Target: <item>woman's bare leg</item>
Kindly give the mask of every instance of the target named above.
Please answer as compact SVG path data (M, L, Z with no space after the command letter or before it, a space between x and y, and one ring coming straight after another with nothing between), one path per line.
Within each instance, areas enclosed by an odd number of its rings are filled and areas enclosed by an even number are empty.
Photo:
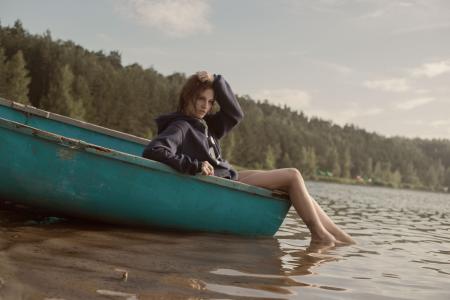
M318 204L309 194L305 186L305 190L308 196L311 200L314 206L314 208L323 226L330 233L339 241L345 243L354 243L354 240L350 236L337 226L323 210ZM249 176L255 175L256 174L260 174L269 171L253 170L245 170L240 172L239 173L239 181L246 183L268 188L272 188L270 186L264 185L264 182L254 183L250 183L250 180L247 180ZM255 177L250 178L253 182L258 179ZM287 191L286 188L280 187L275 188L281 189ZM294 169L290 169L291 171Z
M302 219L311 232L312 241L331 244L337 243L334 237L324 226L321 221L313 200L309 195L300 172L297 169L289 168L267 171L244 171L239 174L239 181L248 184L263 187L270 189L278 189L283 190L289 193L291 201L298 214Z
M323 210L319 205L314 198L310 196L311 199L314 204L317 214L318 214L321 221L324 226L337 240L341 242L350 244L354 244L355 242L351 237L350 235L349 235L337 226L331 219Z
M307 190L305 191L307 192L309 197L313 203L317 213L323 225L326 229L329 232L339 241L343 243L352 244L356 243L355 242L351 237L350 235L349 235L337 226L326 213L319 205L315 199L311 196Z
M256 173L260 173L265 171L261 170L243 170L238 172L238 181L240 181L246 177L247 177Z

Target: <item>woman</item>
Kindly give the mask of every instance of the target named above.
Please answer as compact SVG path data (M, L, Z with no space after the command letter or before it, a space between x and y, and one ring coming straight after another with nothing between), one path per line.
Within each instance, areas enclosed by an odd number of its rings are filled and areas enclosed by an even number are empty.
M322 243L331 245L347 243L354 243L351 237L334 224L308 192L301 174L296 168L290 168L265 171L248 170L239 172L235 171L227 161L222 158L218 140L221 138L243 119L243 113L229 85L221 75L212 75L205 71L201 71L189 77L182 89L180 94L178 112L161 116L156 119L158 130L158 136L150 142L144 151L143 156L166 164L181 172L193 175L200 173L204 175L216 176L270 189L276 189L286 191L289 195L292 203L298 214L310 230L312 242ZM214 114L210 112L216 100L220 107L220 111Z

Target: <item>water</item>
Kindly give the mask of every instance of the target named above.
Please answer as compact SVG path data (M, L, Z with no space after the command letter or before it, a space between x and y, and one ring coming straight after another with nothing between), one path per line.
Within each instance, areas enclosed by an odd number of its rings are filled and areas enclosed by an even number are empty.
M1 205L0 213L0 299L241 299L450 299L450 195L421 192L309 182L310 192L333 219L356 239L358 245L330 248L313 247L309 245L309 232L292 211L274 238L247 238L219 235L150 231L96 224L85 224L74 221L43 218L34 212L21 209L11 211L11 205Z

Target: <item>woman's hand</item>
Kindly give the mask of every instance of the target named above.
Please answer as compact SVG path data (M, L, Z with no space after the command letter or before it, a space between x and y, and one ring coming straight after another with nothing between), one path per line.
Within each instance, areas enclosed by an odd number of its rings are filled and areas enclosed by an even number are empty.
M197 76L201 82L208 82L212 83L214 79L213 75L209 73L206 71L199 71L195 74L197 74Z
M201 167L201 173L202 175L206 175L211 176L209 175L214 175L214 169L212 165L207 161L203 161Z

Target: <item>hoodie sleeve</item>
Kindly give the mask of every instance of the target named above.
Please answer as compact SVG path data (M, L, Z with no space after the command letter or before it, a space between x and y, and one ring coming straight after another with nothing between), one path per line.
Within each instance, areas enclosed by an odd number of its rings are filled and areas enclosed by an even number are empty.
M158 161L168 165L178 171L183 173L187 173L193 175L201 171L201 163L197 160L183 154L179 154L178 151L182 144L184 135L181 127L175 123L172 123L145 147L143 154L143 157L149 159Z
M215 95L215 98L218 103L220 107L220 111L213 115L207 116L205 118L206 123L207 121L208 126L217 139L221 138L242 120L244 116L244 114L230 86L221 75L214 75L213 87Z

